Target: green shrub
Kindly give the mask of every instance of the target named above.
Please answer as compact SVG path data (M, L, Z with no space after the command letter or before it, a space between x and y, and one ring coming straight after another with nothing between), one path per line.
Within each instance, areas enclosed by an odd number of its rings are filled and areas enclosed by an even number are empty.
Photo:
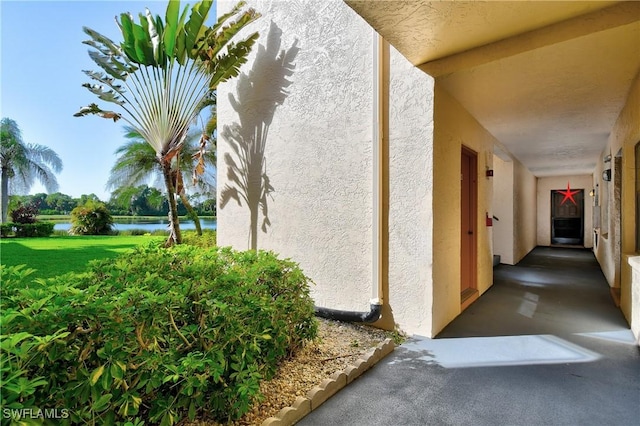
M76 235L106 235L112 233L113 219L105 204L100 202L90 200L84 204L73 209L71 213L71 228L69 232Z
M0 237L7 237L14 233L14 225L11 221L6 223L1 223L0 226Z
M205 248L215 247L217 243L216 238L217 235L216 230L204 229L201 236L198 236L195 230L190 230L182 232L183 243L186 244L195 246Z
M54 223L48 222L38 222L32 223L6 223L0 225L0 235L3 237L7 237L14 234L17 237L47 237L53 234Z
M20 267L0 267L2 328L0 354L4 364L0 370L3 384L1 407L23 408L66 407L70 415L60 423L122 424L142 418L150 424L175 424L182 419L210 415L220 421L240 418L259 397L259 381L273 375L279 362L316 335L317 327L313 313L313 303L308 294L308 280L296 264L267 252L240 252L217 248L206 249L185 245L164 249L157 244L139 248L114 260L93 262L87 273L66 275L46 280L29 280L28 271Z
M14 224L15 234L18 237L48 237L53 233L54 223L48 222L35 222L37 223Z

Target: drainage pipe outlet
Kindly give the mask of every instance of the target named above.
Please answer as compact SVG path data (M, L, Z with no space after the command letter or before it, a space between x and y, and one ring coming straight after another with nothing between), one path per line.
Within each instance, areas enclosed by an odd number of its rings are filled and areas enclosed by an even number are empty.
M316 316L332 320L336 320L346 322L371 323L376 322L381 317L382 309L382 304L380 300L376 299L371 301L369 312L349 311L333 309L321 307L314 307Z

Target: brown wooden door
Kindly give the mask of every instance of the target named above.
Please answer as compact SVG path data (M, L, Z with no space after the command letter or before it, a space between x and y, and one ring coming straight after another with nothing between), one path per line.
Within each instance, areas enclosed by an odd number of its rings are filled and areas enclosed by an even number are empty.
M463 146L461 158L461 284L461 302L474 294L476 289L477 271L477 161L477 154L473 151Z

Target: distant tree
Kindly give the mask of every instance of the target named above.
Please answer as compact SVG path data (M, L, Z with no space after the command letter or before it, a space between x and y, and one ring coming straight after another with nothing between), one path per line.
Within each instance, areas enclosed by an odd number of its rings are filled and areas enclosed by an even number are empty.
M205 199L200 205L200 209L206 214L214 215L215 216L217 214L216 209L216 200L214 199Z
M107 185L108 188L131 187L138 185L144 182L155 181L163 176L163 167L153 148L148 144L136 130L130 127L125 127L125 137L128 141L116 150L116 164L112 167ZM215 168L216 160L215 150L207 150L198 158L200 148L198 142L200 133L190 133L185 139L181 150L172 162L171 168L172 178L176 183L175 191L194 222L197 234L202 234L200 221L196 212L193 208L186 193L186 186L184 173L191 172L197 167L200 160L204 163L205 168ZM207 185L211 188L215 188L215 179L211 173L202 173L206 177L199 180L201 188Z
M60 214L68 214L78 205L77 201L67 194L63 194L59 192L51 194L46 197L46 202L50 209L55 211Z
M103 110L95 103L81 109L75 116L94 114L116 121L122 119L138 132L153 149L161 167L169 205L169 218L171 230L167 245L181 243L176 196L180 191L175 160L180 154L189 129L199 114L213 102L218 84L238 75L240 65L246 62L249 53L258 36L256 32L239 42L230 42L240 30L259 16L253 9L242 11L243 4L239 3L231 12L220 16L217 23L210 27L204 25L213 1L204 0L192 6L190 16L186 19L187 7L181 14L179 1L170 1L167 6L165 23L159 15L154 18L149 11L140 15L140 24L136 24L131 14L121 14L118 22L124 41L119 46L106 37L88 28L83 29L92 39L84 42L95 49L88 54L106 73L85 71L86 75L97 84L84 84L88 89L102 100L118 104L120 112ZM203 134L201 148L206 147L207 139Z
M96 194L92 193L90 194L82 194L79 198L75 200L78 205L83 205L90 201L92 201L96 203L100 203L102 202Z
M153 215L166 214L165 206L166 200L165 196L157 189L146 185L132 186L122 186L117 188L111 194L109 204L117 210L129 215Z
M59 173L62 169L62 162L56 153L46 146L25 143L22 139L21 132L16 122L8 118L2 118L0 125L0 166L1 170L0 187L1 222L5 224L7 216L9 193L28 193L36 179L45 186L48 192L54 192L58 186L54 173Z
M49 204L45 201L49 194L43 193L38 193L30 196L30 201L28 202L35 204L38 208L39 210L48 209L49 209Z

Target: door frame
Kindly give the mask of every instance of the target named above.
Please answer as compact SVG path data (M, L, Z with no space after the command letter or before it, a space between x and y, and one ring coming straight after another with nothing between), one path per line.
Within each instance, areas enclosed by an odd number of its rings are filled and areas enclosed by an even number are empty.
M580 229L580 236L579 241L575 242L562 237L558 237L556 234L556 220L566 218L562 216L555 216L556 212L556 201L558 198L558 194L561 190L550 190L551 197L550 204L550 246L564 246L564 245L580 247L584 247L585 243L585 215L586 211L585 204L585 195L586 191L582 188L580 189L573 189L578 192L574 195L580 195L576 198L579 198L580 202L576 203L579 213ZM570 219L574 217L566 217Z

